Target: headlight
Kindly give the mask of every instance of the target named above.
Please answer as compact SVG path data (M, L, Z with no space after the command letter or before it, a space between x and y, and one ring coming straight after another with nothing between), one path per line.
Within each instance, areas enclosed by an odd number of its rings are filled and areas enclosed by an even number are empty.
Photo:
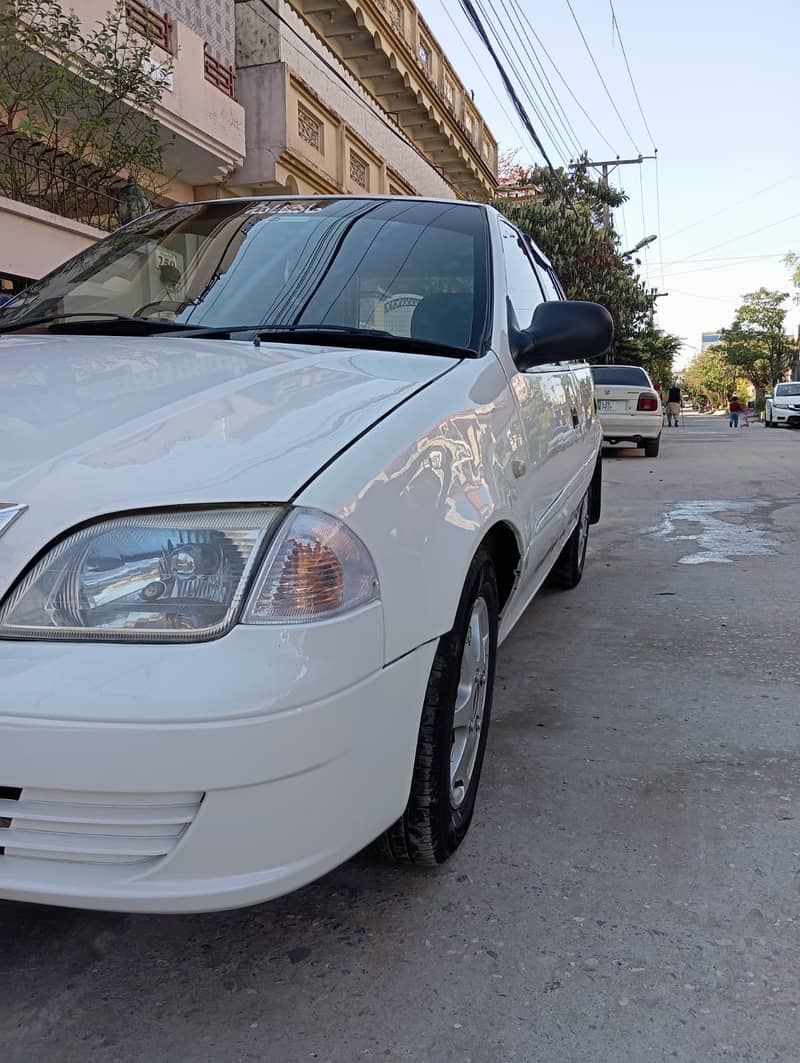
M234 622L268 531L285 511L275 508L151 513L113 519L84 528L55 546L15 589L0 613L0 636L23 638L100 639L115 641L190 641L212 638L224 633Z
M372 558L361 540L337 519L316 511L299 509L292 512L272 543L262 570L255 583L242 617L242 624L301 622L330 618L373 601L379 597L379 582Z
M242 509L152 513L112 519L81 529L54 547L14 589L0 612L0 637L48 639L154 642L191 642L219 637L238 621L244 599L248 601L240 622L250 624L298 622L329 618L378 598L379 587L372 559L360 540L335 518L313 511L255 507ZM286 519L264 557L267 541L283 515Z

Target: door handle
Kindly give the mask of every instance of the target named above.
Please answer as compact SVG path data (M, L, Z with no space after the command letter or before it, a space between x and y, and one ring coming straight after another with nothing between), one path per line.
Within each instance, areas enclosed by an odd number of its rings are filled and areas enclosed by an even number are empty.
M573 427L578 428L579 426L579 418L578 411L576 407L572 407L571 410L572 419Z

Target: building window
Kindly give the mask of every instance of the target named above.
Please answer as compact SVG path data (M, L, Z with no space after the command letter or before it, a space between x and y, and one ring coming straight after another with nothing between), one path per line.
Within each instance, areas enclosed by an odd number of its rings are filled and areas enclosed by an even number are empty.
M429 74L432 66L431 49L430 45L421 38L419 45L418 52L419 60L428 72Z
M353 183L365 190L369 190L369 165L364 159L351 149L350 152L350 176Z
M403 35L403 10L400 4L395 0L387 0L387 10L390 23L397 33Z
M314 114L300 103L298 103L298 136L321 154L323 150L323 124Z

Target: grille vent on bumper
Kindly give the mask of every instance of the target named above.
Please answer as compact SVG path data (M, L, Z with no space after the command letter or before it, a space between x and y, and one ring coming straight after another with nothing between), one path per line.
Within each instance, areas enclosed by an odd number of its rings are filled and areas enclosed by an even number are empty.
M55 791L41 789L0 787L0 855L71 861L96 864L140 863L163 857L172 851L183 833L195 817L204 795L200 792L143 795Z

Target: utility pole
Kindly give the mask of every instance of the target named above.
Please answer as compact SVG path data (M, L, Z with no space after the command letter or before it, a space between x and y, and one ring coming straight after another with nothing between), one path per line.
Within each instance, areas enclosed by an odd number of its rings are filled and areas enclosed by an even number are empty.
M669 292L659 292L657 288L652 288L649 293L652 300L652 305L650 313L650 325L653 326L654 322L654 316L656 308L656 301L660 298L669 297Z
M601 183L607 188L609 184L609 175L617 167L627 165L641 165L644 160L656 159L656 155L649 156L640 155L635 159L622 159L587 161L584 165L601 171ZM606 229L611 229L611 224L610 209L607 203L603 205L603 221Z

